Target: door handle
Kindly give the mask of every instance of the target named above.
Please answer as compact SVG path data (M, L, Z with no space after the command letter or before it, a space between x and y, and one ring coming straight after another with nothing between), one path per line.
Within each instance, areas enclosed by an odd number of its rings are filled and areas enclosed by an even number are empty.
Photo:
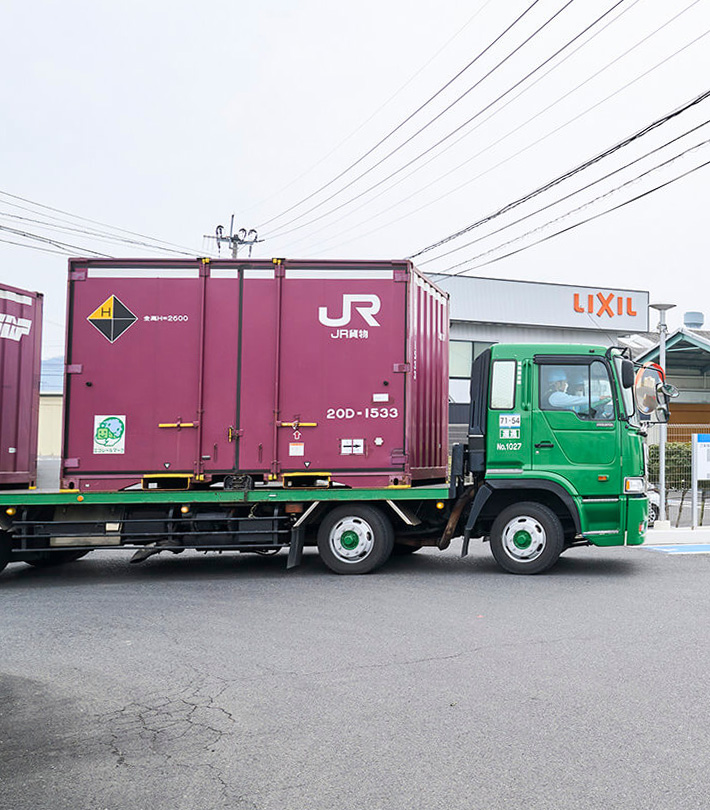
M543 441L539 443L534 444L535 448L553 448L554 446L553 442L547 441Z

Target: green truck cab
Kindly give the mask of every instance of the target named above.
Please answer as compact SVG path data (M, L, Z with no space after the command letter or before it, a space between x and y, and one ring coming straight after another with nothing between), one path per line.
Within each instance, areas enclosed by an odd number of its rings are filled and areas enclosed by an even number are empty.
M583 543L599 546L638 545L644 542L648 510L644 446L645 427L639 410L647 420L667 421L667 401L660 388L653 387L655 404L639 409L637 387L644 381L623 349L597 346L498 344L485 351L473 364L468 448L454 453L454 465L472 478L474 494L465 527L464 554L472 537L489 538L493 555L501 567L513 573L538 573L551 567L566 548Z

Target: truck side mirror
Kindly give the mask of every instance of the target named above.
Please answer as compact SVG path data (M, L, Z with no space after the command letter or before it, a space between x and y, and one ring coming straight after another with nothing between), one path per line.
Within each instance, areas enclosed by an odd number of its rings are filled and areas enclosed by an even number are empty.
M635 374L633 362L627 359L623 359L621 366L621 381L623 389L628 389L633 388L635 380Z
M667 399L674 398L679 396L679 391L676 386L668 383L665 383L658 386L658 392Z
M665 405L659 404L655 412L655 421L660 424L664 424L668 423L669 419L669 408Z

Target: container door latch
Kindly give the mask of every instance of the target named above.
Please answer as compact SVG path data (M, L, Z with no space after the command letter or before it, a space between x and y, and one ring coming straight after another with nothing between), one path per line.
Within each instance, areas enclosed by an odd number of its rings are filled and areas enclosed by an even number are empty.
M228 427L228 442L232 442L244 434L242 429L237 429L233 426Z

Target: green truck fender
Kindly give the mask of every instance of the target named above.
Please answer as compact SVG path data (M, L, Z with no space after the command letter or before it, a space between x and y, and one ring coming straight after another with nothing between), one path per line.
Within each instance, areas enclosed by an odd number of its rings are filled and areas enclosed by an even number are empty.
M486 504L494 493L502 491L520 490L543 491L548 492L558 498L567 509L573 521L576 534L581 534L581 523L578 508L574 499L566 489L557 483L542 479L492 479L484 482L479 488L473 501L466 524L462 549L462 556L466 556L475 525Z

